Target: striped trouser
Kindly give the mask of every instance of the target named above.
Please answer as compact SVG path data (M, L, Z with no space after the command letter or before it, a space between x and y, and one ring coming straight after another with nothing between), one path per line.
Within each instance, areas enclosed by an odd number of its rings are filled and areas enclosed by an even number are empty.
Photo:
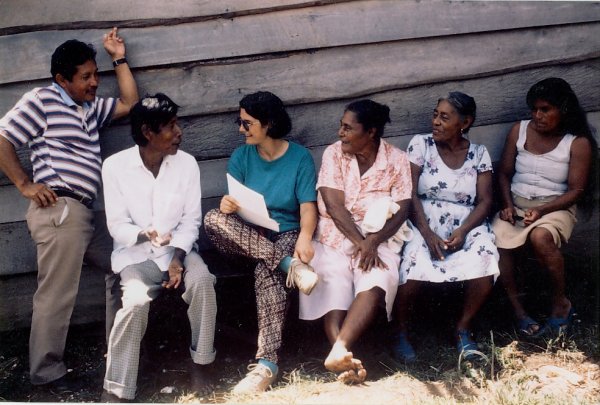
M123 307L117 312L112 330L110 335L104 389L120 398L129 399L135 398L139 362L140 344L146 330L150 302L158 296L162 290L162 273L153 261L148 260L144 262L128 266L120 272L123 295L122 299ZM201 364L209 364L215 360L214 337L217 308L214 286L216 279L209 271L202 259L196 252L192 251L185 258L183 279L185 290L182 297L189 306L187 313L191 329L191 341L190 354L194 363Z
M258 261L254 271L255 281L255 292L257 304L258 330L258 349L256 355L256 359L265 359L277 364L278 360L278 352L282 343L282 336L287 308L289 291L285 287L285 274L276 268L284 257L293 255L294 250L299 231L295 230L281 233L268 238L263 235L255 228L249 225L236 215L223 214L216 208L207 213L204 219L204 226L207 234L212 243L220 252L230 255L237 255Z

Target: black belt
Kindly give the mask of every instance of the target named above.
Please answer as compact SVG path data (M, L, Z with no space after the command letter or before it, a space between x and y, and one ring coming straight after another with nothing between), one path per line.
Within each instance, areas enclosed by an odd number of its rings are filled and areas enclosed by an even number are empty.
M78 201L90 209L93 208L93 204L94 200L88 197L82 196L72 191L64 189L58 188L54 188L53 190L56 194L57 196L62 197L66 197L74 199Z

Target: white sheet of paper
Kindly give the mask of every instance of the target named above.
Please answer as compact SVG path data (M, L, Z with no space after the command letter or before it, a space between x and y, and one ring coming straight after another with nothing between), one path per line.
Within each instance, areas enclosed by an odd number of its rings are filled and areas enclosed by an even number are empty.
M242 184L229 174L227 173L227 179L229 194L239 202L240 208L237 213L241 218L248 222L274 231L279 233L279 224L271 218L270 219L264 198L261 194L254 191Z

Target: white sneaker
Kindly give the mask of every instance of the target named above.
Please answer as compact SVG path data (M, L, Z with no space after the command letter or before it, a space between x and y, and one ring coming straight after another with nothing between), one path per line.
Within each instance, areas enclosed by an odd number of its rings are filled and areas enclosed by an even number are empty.
M257 364L250 364L248 367L249 372L244 379L243 379L233 388L232 392L235 394L246 394L259 393L263 392L275 381L276 377L268 367L264 365L256 363Z
M309 265L296 258L293 258L289 269L286 281L286 286L292 289L295 285L303 294L309 295L318 282L318 275L315 273L313 268Z

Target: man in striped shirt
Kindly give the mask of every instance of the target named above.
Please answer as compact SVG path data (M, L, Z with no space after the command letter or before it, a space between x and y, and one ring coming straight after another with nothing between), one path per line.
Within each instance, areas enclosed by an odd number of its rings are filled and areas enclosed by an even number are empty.
M99 81L93 46L74 40L67 41L58 47L52 55L51 68L53 83L49 86L30 90L0 121L0 170L5 173L25 198L31 200L26 216L30 232L37 246L38 268L38 286L33 299L33 313L29 346L30 356L30 377L32 384L46 386L55 390L68 390L77 383L68 375L63 356L67 332L77 293L83 260L90 261L99 256L98 251L106 248L106 238L97 233L105 224L94 225L93 203L96 198L101 178L101 162L98 130L114 120L127 115L138 99L137 87L125 58L125 43L114 28L103 37L104 48L113 61L120 93L119 99L95 97ZM29 145L34 179L30 179L17 157L16 149L25 145ZM109 263L105 257L102 262Z

